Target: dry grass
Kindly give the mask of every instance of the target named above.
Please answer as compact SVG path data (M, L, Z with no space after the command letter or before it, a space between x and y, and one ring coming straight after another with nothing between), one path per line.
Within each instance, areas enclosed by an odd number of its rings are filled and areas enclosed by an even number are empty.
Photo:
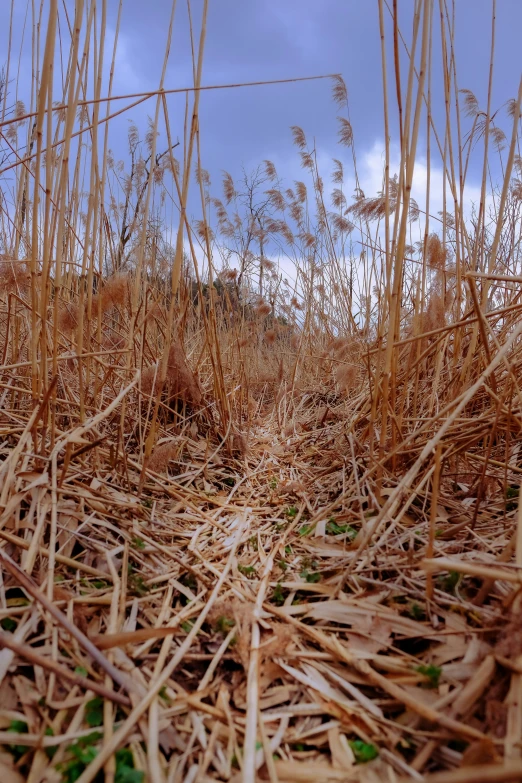
M149 128L130 126L127 158L116 162L108 144L115 96L92 75L103 70L100 49L79 0L74 9L93 56L85 59L75 38L62 95L51 82L57 3L47 2L50 24L33 27L32 52L41 51L39 91L28 108L1 100L2 177L11 179L0 200L0 771L8 781L202 783L206 781L466 781L519 779L522 775L521 658L522 509L519 505L522 359L520 106L522 86L501 123L489 93L484 112L469 89L456 95L451 11L442 24L442 52L436 53L431 3L420 0L412 31L401 31L381 1L385 135L389 135L390 101L398 99L402 161L393 173L387 144L381 193L362 193L345 82L333 77L341 146L329 194L303 128L291 128L304 178L288 186L269 160L239 182L225 172L220 199L200 161L198 116L207 3L197 45L187 127L178 161L170 131L171 89L137 96L151 105ZM421 205L410 197L425 108L438 101L448 109L444 123L427 125L427 168L438 152L447 177L443 211L431 216L430 191ZM481 155L484 174L481 201L471 213L461 183ZM192 186L207 217L191 226L185 214ZM445 68L444 95L433 97L430 72ZM284 281L277 259L294 262L296 281ZM498 187L487 192L493 157L500 159ZM396 45L393 74L386 64Z

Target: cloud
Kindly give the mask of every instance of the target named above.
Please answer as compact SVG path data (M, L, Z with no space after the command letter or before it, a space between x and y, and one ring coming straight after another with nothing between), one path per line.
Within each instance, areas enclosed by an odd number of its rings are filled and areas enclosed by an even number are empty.
M440 234L442 230L442 219L440 214L443 210L445 201L447 213L453 213L453 199L449 181L445 181L444 171L441 162L433 160L428 170L426 155L419 154L415 163L411 195L420 209L418 220L408 223L407 244L423 241L426 222L426 194L429 186L429 231ZM353 150L326 145L317 147L316 154L319 172L324 182L324 199L330 209L330 193L336 185L332 181L334 167L333 158L342 159L345 170L345 178L343 188L348 204L352 204L356 191L356 183L351 159ZM370 146L357 153L358 184L366 197L376 197L383 189L385 150L382 138L375 138ZM309 172L301 167L297 150L293 150L289 156L275 154L267 156L274 162L281 181L282 190L293 186L296 180L306 181L310 195L312 191L312 184ZM384 246L384 222L373 223L370 228L371 239L356 228L350 236L350 252L356 259L362 251L368 251L368 244ZM269 259L277 264L281 273L292 285L298 277L297 267L292 258L272 247L268 255ZM471 181L466 186L463 200L464 216L467 221L471 214L473 205L480 201L480 186ZM398 144L390 144L390 176L394 176L400 170L400 148ZM219 269L220 265L219 254L214 255L214 266ZM310 201L310 209L314 210L312 197ZM256 167L252 165L246 167L247 171ZM422 140L418 148L423 149ZM376 258L377 266L380 259Z
M115 61L113 85L113 94L133 93L146 91L148 87L145 80L136 66L138 61L133 54L137 47L136 42L125 32L119 29ZM107 24L106 33L104 64L104 79L107 90L108 89L115 37L115 28Z
M385 161L384 143L380 140L376 140L372 146L363 156L360 174L361 186L366 196L375 196L383 187L383 176ZM430 230L436 231L440 230L441 224L440 212L444 210L444 173L442 165L432 161L429 172L429 200ZM422 211L418 221L423 233L425 222L426 196L428 188L428 167L426 157L419 154L415 162L411 194ZM469 181L465 186L463 204L464 215L465 219L469 219L473 204L477 204L480 200L480 186ZM390 150L390 175L392 176L400 170L400 151L398 145L392 144ZM446 208L448 212L453 212L453 198L449 180L446 180Z

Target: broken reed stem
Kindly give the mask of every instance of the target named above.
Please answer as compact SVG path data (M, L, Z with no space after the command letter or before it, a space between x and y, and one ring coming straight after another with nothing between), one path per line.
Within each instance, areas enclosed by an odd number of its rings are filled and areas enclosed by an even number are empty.
M432 558L434 553L434 546L436 531L437 507L440 483L442 444L438 442L435 452L435 468L432 483L431 499L428 542L426 552L426 558ZM431 573L428 573L426 579L426 595L427 601L433 600L433 583Z
M423 776L422 780L426 783L501 783L510 781L514 782L521 779L522 773L522 761L512 761L503 765L495 764L487 764L463 767L449 771L439 772ZM411 783L411 777L402 777L397 780L397 783Z
M263 603L265 599L269 579L274 566L274 555L272 552L266 559L263 575L258 590L252 619L249 669L247 675L247 707L245 731L243 765L243 783L256 783L257 769L256 761L257 751L256 743L259 712L259 692L261 672L260 667L259 649L261 637L261 629L259 625Z
M102 697L116 703L130 707L130 700L126 697L111 690L88 678L75 673L45 656L38 654L29 646L16 641L12 634L0 631L0 646L9 649L14 652L20 657L35 665L52 672L65 681L72 682L83 688L87 691L90 690Z
M92 642L74 625L60 609L42 593L35 584L15 562L4 552L0 548L0 560L6 570L10 573L26 592L30 595L70 634L116 683L131 693L135 690L132 681L127 675L122 674L115 666L111 664Z
M522 667L522 654L519 649L514 659L515 669L512 673L509 691L506 697L507 709L507 723L504 744L504 756L506 762L517 760L518 762L522 757L522 749L521 745L522 733L522 713L520 707L522 696L522 675L516 669ZM516 525L515 554L515 564L518 569L522 569L522 494L519 491ZM522 605L522 592L518 585L512 605L512 617L519 616ZM522 570L517 571L522 575Z
M497 568L493 566L461 561L449 558L440 557L432 559L426 559L421 562L421 568L430 574L446 571L453 571L472 576L476 576L491 580L500 580L516 584L522 584L522 572L511 570Z
M150 684L148 694L137 704L121 727L115 732L110 741L100 752L78 779L78 783L91 783L105 763L120 746L130 733L156 697L163 686L170 678L197 636L216 600L227 577L233 561L237 547L245 526L245 522L238 527L230 554L218 580L207 602L201 611L185 640L176 651L155 682Z
M267 80L211 85L195 85L166 89L160 88L156 90L128 94L112 95L91 99L79 100L76 106L89 106L99 103L105 102L109 103L118 100L126 100L134 98L142 98L146 99L155 97L159 94L163 95L184 94L188 92L201 92L224 89L232 89L244 87L262 86L332 79L340 76L340 74L325 74L320 75L297 77L283 79ZM0 128L14 123L18 123L37 116L37 111L17 116L18 117L0 121ZM59 112L69 108L68 104L61 103L52 107L52 112ZM125 111L130 107L126 107L122 110ZM57 143L63 143L63 140ZM3 168L0 173L4 172Z

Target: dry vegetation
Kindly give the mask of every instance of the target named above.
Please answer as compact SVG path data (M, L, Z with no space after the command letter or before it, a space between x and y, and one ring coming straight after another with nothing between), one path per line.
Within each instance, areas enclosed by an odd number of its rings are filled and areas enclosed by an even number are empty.
M520 108L522 93L506 107L483 106L457 82L452 4L416 1L413 29L400 29L386 2L379 2L383 63L385 133L403 139L397 172L386 144L382 193L362 193L344 81L333 76L333 98L339 110L339 152L328 184L302 129L291 129L304 180L285 184L269 160L237 182L225 173L221 195L201 164L198 120L207 7L195 45L194 86L175 121L163 73L159 91L124 99L112 94L113 53L104 44L106 2L77 0L68 11L47 0L41 25L32 18L36 81L25 97L13 55L2 76L0 230L0 771L5 781L114 781L118 783L203 781L468 781L522 779L522 669L521 646L522 512L519 508L522 352ZM422 205L410 198L416 160L422 154L446 172L443 209L432 215L429 187ZM145 130L131 124L123 161L116 160L110 147L113 117L147 100L151 119ZM466 176L478 159L483 173L480 201L473 208L466 199ZM187 219L189 189L201 199L201 221ZM445 75L441 94L431 93L434 67ZM294 263L297 282L286 281L278 262Z

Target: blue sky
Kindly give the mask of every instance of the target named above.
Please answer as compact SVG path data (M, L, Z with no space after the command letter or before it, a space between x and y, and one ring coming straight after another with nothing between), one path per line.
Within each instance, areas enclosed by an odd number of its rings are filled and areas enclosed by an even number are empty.
M341 73L346 81L362 185L372 196L379 189L382 173L383 133L380 48L377 0L210 0L203 83L213 84ZM310 141L314 140L326 178L331 157L346 157L349 151L337 146L337 109L331 100L331 86L328 80L205 92L201 100L201 133L203 164L210 173L217 192L222 169L238 177L243 166L249 171L266 158L273 160L285 181L304 178L290 132L290 125L301 125ZM124 0L114 90L115 94L156 89L159 83L171 4L171 0ZM491 31L491 0L456 0L456 44L459 87L472 89L483 107L486 101ZM522 0L498 0L493 109L516 95L522 64L519 35L522 28ZM178 0L165 88L184 87L192 82L187 4ZM113 123L109 142L117 157L125 153L127 120L132 119L144 133L155 104L152 99ZM18 76L12 68L12 92L28 103L30 84L30 32L26 30ZM442 74L435 57L432 78L434 113L438 128L443 131ZM26 0L14 0L13 52L20 52L23 26L29 4ZM169 98L172 133L183 134L184 96ZM0 64L6 60L9 8L9 0L1 0ZM413 0L399 0L400 21L406 40L410 38ZM118 2L108 0L107 65L110 59ZM421 132L416 186L420 195L425 170L425 138ZM191 0L195 37L199 35L202 0ZM392 124L392 161L398 157L396 124ZM391 58L391 17L385 11L388 51ZM434 164L433 187L441 189L442 177ZM471 186L480 185L479 171L471 167ZM503 111L501 123L509 136L509 123ZM439 0L435 0L434 20L437 26ZM402 73L405 82L407 69L403 56ZM66 0L70 14L74 3ZM191 203L197 217L197 201Z
M377 0L210 0L203 81L209 84L292 77L341 72L346 81L358 155L370 150L382 139L381 68ZM248 169L267 157L285 166L295 157L291 144L289 125L301 125L310 139L315 137L318 147L336 155L336 110L332 103L328 81L237 89L203 94L201 105L202 142L205 166L213 173L225 168L235 174L243 163ZM170 6L169 0L144 3L140 0L125 0L117 90L151 89L158 85ZM456 31L457 66L460 86L473 90L482 106L486 103L491 27L491 0L457 0ZM497 36L493 104L496 108L516 94L522 63L519 34L522 27L522 1L500 0L497 4ZM167 80L169 87L191 84L186 3L177 2L174 37ZM413 3L409 0L400 0L399 7L406 37L410 32L408 23ZM440 68L433 71L433 92L440 97L441 81ZM202 0L193 1L194 26L197 35ZM386 12L386 27L391 31L390 18ZM136 110L133 117L138 121L140 112Z
M203 82L207 84L282 78L335 72L343 75L348 87L352 120L358 151L364 152L382 137L381 72L377 0L210 0ZM204 93L201 104L202 134L206 166L212 171L252 165L267 157L287 159L291 152L289 126L298 124L325 149L334 148L337 130L328 81L261 87ZM130 92L158 88L171 4L171 0L124 0L115 86L115 92ZM486 99L491 22L491 0L457 0L456 29L457 62L460 85L473 90L483 105ZM516 94L522 63L519 34L522 27L522 2L518 0L497 0L497 38L493 106L498 106ZM178 0L166 87L177 87L192 83L186 2ZM19 51L27 0L15 0L14 53ZM29 87L29 31L26 32L19 93L27 102ZM400 0L399 9L406 38L410 32L408 23L414 0ZM154 108L152 102L131 111L130 116L140 125ZM108 0L109 42L115 26L118 2ZM0 63L6 60L8 24L0 25ZM195 33L197 37L203 0L192 0ZM10 2L2 0L0 18L7 24ZM440 73L433 73L434 95L441 83ZM387 29L391 30L389 14L385 13ZM181 128L182 116L172 124ZM66 2L70 14L74 3Z

